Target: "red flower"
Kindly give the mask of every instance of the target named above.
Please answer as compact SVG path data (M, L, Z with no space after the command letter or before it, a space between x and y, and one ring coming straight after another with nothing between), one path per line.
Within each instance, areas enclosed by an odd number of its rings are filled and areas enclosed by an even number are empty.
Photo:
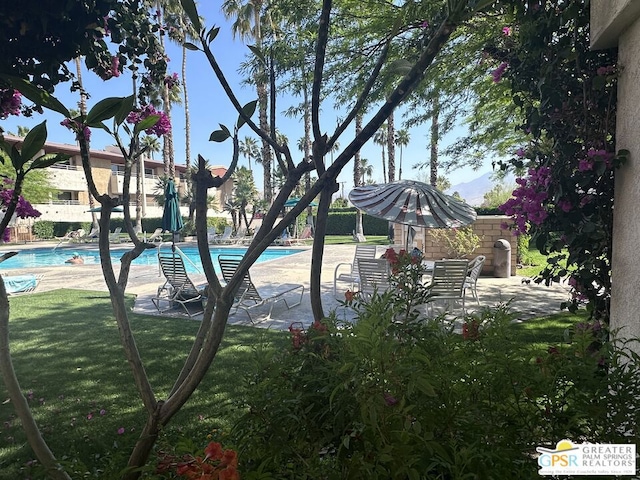
M237 467L238 460L237 458L237 454L234 450L228 449L226 450L225 450L221 459L221 465L225 466L226 465L228 466Z
M462 329L462 335L465 340L477 340L480 335L479 329L480 325L476 319L472 320L472 321L464 323Z
M230 465L226 468L220 471L219 474L219 480L240 480L240 476L235 467Z
M345 293L345 299L347 303L349 303L353 302L355 294L352 291L348 290Z
M221 444L217 442L212 441L205 447L204 452L206 456L206 459L220 460L223 456L223 452Z

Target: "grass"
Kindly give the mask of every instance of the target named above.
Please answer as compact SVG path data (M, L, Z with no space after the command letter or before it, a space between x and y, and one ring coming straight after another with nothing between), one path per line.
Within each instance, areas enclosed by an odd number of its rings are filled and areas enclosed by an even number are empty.
M50 292L11 298L11 349L18 377L45 438L58 457L74 458L93 464L107 461L130 451L145 419L120 342L107 293L70 290L59 290ZM236 403L247 387L251 372L256 369L252 352L265 342L281 349L290 341L285 333L241 326L228 326L223 343L210 371L198 390L172 422L165 434L170 438L185 435L204 445L211 431L227 431L239 412ZM164 318L131 315L132 328L152 385L159 398L166 398L200 323L184 319ZM0 480L24 478L19 469L27 461L33 458L10 403L2 401L8 398L4 385L0 382L0 416L4 426L0 434ZM125 429L124 434L117 434L120 427ZM133 298L128 298L129 305L133 306Z
M123 353L107 293L75 290L59 290L11 298L11 348L18 377L45 438L59 459L76 461L75 472L101 467L113 472L112 463L121 467L136 440L146 417L134 387L131 373ZM206 445L209 435L219 438L228 430L242 410L240 402L258 368L256 350L288 348L288 333L242 326L228 326L219 352L201 386L165 431L163 439L174 444L180 437L190 438L198 445ZM131 321L137 344L155 392L160 399L167 396L200 323L186 319L163 318L131 314ZM15 416L4 386L0 382L0 418L4 425L0 433L0 480L26 477L21 469L33 456ZM559 314L516 325L520 340L543 350L548 344L561 342L563 330L582 318L574 315ZM133 306L133 297L128 297L129 306ZM82 463L92 467L82 468Z
M352 235L329 235L325 237L325 245L350 244L355 244L354 240ZM381 235L383 236L366 236L366 244L381 245L389 245L389 240L387 236Z

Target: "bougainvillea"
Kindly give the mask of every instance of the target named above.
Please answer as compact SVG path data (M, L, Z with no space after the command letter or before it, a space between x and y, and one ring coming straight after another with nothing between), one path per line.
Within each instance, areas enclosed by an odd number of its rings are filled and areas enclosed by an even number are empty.
M20 195L17 202L15 212L16 216L23 219L30 218L37 218L42 214L37 210L25 199ZM5 187L11 186L13 182L9 179L5 179L3 187L0 191L0 211L5 212L14 194L14 189ZM2 232L2 241L7 243L10 239L10 232L8 228Z
M502 163L503 168L527 173L517 180L514 197L502 206L502 211L513 218L513 230L517 233L530 233L537 248L548 257L548 264L537 281L551 282L567 278L570 273L575 294L565 305L573 310L585 302L593 316L607 321L609 310L614 172L625 160L626 152L614 153L617 75L617 54L615 50L591 51L589 41L589 2L585 0L551 0L544 2L503 2L511 8L516 27L506 35L503 30L495 33L496 44L489 50L494 53L495 66L507 62L510 66L500 72L500 79L508 79L514 102L523 119L518 128L528 136L528 144L519 148L511 160Z
M22 102L21 94L17 91L12 89L0 89L0 119L6 119L10 115L19 115Z
M167 116L164 112L158 111L151 105L146 105L141 109L133 110L127 117L127 123L136 124L151 116L157 116L158 118L157 122L152 126L146 129L145 132L149 135L161 136L167 133L171 130L170 122Z

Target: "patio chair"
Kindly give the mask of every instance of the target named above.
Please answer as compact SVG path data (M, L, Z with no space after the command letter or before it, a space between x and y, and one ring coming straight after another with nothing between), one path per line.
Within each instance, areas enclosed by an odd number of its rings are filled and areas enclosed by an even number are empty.
M112 243L120 243L120 234L122 230L122 228L120 227L116 227L113 232L109 234L109 242Z
M364 258L358 258L357 260L360 279L360 292L363 299L368 300L372 298L376 293L381 295L390 289L391 285L389 279L390 274L389 263L386 259Z
M221 235L217 235L208 243L219 244L226 244L231 243L232 227L230 226L226 226L224 231Z
M78 231L79 236L72 241L77 242L91 243L99 241L99 228L93 228L87 235L84 230L80 229Z
M246 312L252 324L256 324L251 314L250 310L270 303L268 315L263 321L270 320L274 304L282 300L288 309L301 304L304 293L304 285L300 284L277 284L276 287L264 287L259 290L252 281L248 271L242 280L239 288L236 293L234 303L232 307L235 309L234 314L240 309ZM224 281L229 283L235 275L243 256L239 255L219 255L218 260ZM290 304L287 300L287 296L297 291L300 290L300 295L296 302Z
M355 284L359 284L360 280L358 269L359 269L357 260L360 258L375 258L377 251L377 247L374 245L358 244L356 247L354 258L351 263L343 262L337 264L334 273L334 297L337 297L337 283L338 281L350 283L350 289L354 291ZM340 270L345 270L345 266L350 270L341 273Z
M158 288L156 297L152 298L152 302L157 309L159 313L164 313L177 305L182 308L189 317L202 312L206 301L206 296L207 284L196 286L189 277L186 270L183 258L179 253L171 251L172 252L159 252L158 257L159 263L163 274L166 280L164 284ZM169 305L164 309L160 308L162 303L166 303ZM196 306L197 310L193 311L188 308L191 306Z
M427 307L433 315L434 304L438 302L446 302L447 306L447 310L455 305L455 301L461 303L463 315L465 314L465 282L467 278L468 267L469 263L468 260L442 260L434 262L433 272L429 286L429 296L427 300Z
M163 238L162 233L163 232L162 228L157 228L145 241L150 243L157 242L162 242Z
M217 235L216 232L216 228L214 227L211 227L207 228L207 239L208 243L212 244Z
M464 286L465 290L469 289L473 298L474 298L479 306L480 304L477 292L477 281L479 276L481 272L486 259L485 255L479 255L470 261L468 268L468 274Z

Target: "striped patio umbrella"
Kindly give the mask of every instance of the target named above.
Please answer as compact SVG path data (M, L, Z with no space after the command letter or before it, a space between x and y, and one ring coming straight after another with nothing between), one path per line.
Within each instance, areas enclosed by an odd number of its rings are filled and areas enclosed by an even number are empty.
M176 233L183 228L183 222L180 211L178 195L175 186L173 179L168 179L165 189L165 196L162 221L162 229L173 233L173 240L175 244Z
M349 199L355 207L372 216L384 219L390 222L426 228L454 228L469 225L475 221L477 215L475 209L467 204L441 192L431 185L411 180L402 180L391 183L378 185L370 185L354 188L349 194Z

